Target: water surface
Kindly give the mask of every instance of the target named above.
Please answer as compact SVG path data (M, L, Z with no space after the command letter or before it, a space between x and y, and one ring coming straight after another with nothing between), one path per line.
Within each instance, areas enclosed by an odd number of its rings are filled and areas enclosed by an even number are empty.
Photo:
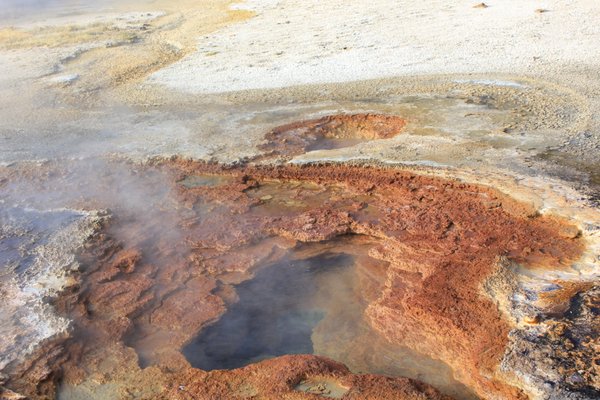
M385 280L387 264L371 258L366 254L369 246L363 243L361 238L349 238L338 241L304 245L294 250L284 259L261 268L252 279L235 286L239 298L218 321L204 329L183 349L183 353L193 366L205 370L238 368L263 360L287 354L313 354L325 356L346 364L354 373L368 373L415 378L431 384L440 390L459 399L477 399L472 392L453 378L450 368L444 363L403 347L388 342L369 326L364 313L369 302L376 299ZM302 386L301 391L320 386L312 383Z

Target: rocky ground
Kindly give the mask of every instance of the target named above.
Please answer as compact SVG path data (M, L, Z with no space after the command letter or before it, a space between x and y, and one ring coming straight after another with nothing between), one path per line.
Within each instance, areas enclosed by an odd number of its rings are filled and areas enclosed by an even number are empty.
M0 292L3 296L0 359L2 394L5 398L215 398L590 399L598 397L598 282L600 255L598 81L599 7L592 1L490 1L485 4L377 0L367 2L229 1L106 1L84 7L64 2L11 6L0 17L0 124L1 140L0 201ZM253 280L260 272L285 260L329 254L352 255L360 272L350 291L359 306L351 318L348 307L336 305L311 333L314 355L283 355L231 370L202 371L186 359L184 348L240 301L235 287ZM386 357L403 359L395 369L385 369ZM329 330L341 324L347 328L332 341Z

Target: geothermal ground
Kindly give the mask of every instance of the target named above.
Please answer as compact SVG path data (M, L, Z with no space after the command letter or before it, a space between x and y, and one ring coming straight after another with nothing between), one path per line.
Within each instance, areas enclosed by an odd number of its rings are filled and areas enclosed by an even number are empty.
M4 399L523 399L600 399L600 44L600 7L594 0L554 1L512 0L477 2L412 1L186 0L126 1L0 0L0 397Z

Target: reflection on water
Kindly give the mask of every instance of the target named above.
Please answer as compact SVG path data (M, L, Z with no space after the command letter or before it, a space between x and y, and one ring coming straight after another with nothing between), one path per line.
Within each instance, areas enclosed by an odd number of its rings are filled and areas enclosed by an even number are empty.
M311 334L314 328L324 316L327 304L323 304L322 294L314 275L329 274L351 264L351 256L343 254L323 254L310 259L296 261L286 260L259 271L254 279L242 283L236 288L239 299L218 322L204 330L198 339L186 347L184 351L191 363L195 366L205 370L238 368L263 359L288 354L302 354L313 353Z
M235 286L239 298L217 322L200 332L199 336L184 348L184 354L193 366L206 370L238 368L265 359L287 354L315 354L329 357L347 365L353 372L405 376L422 380L459 399L471 399L476 398L466 387L454 380L450 368L442 362L428 358L409 349L389 343L370 327L363 317L367 304L377 298L385 279L386 265L367 256L368 246L361 238L302 246L292 251L287 258L259 270L254 278ZM321 387L311 383L303 391Z
M355 138L346 138L342 139L336 138L317 138L313 143L306 147L306 151L321 150L328 150L349 147L359 144L365 141L365 139Z

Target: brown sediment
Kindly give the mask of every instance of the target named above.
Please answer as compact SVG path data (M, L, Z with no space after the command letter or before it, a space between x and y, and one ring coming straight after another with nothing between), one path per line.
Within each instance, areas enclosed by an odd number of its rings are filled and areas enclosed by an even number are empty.
M215 371L201 374L191 371L189 383L179 390L179 388L172 390L173 398L202 398L210 399L249 398L256 396L272 399L282 398L289 399L308 399L329 397L326 389L317 394L299 389L298 384L307 379L321 380L346 389L342 399L387 399L391 398L403 400L422 399L441 400L450 398L439 393L427 385L405 378L395 378L371 375L354 375L343 365L327 358L303 355L281 357L250 365L241 369L229 371ZM211 382L210 387L205 384L207 380Z
M405 379L351 374L344 366L317 356L285 356L229 371L202 371L191 367L180 350L205 327L220 318L231 303L236 301L235 285L251 278L258 267L278 260L300 243L319 242L353 234L369 239L369 256L388 263L383 286L371 288L365 320L388 341L410 348L449 365L460 381L484 398L526 399L522 390L506 383L497 369L507 346L511 324L481 288L503 257L531 268L567 266L580 256L584 244L578 233L559 218L538 215L531 209L490 188L388 168L338 164L230 167L173 159L146 168L166 171L176 192L177 203L172 211L182 238L174 241L167 232L146 230L118 219L118 208L103 232L79 258L85 267L78 286L62 295L55 307L74 321L74 338L61 344L60 351L47 355L56 366L44 379L44 393L24 370L15 369L8 387L42 399L61 370L63 387L93 387L93 382L110 383L126 391L144 385L141 398L239 398L258 395L267 398L311 398L310 394L294 389L301 381L321 377L333 378L348 391L343 398L443 398L430 387ZM135 233L133 243L119 241L114 228ZM197 186L176 183L195 175Z
M311 150L326 149L332 149L350 146L367 140L391 138L400 133L406 124L406 120L398 116L366 113L368 114L342 114L326 116L321 118L290 123L272 129L264 138L268 141L260 148L274 155L297 155Z
M489 274L499 256L507 256L517 262L533 267L568 265L581 252L582 242L573 238L565 240L565 224L551 217L533 217L521 212L525 207L488 189L466 184L442 181L409 173L367 168L324 165L312 166L245 170L248 175L285 180L308 180L322 184L343 183L355 191L354 200L365 194L370 200L354 205L355 209L348 214L331 214L330 210L310 211L309 216L284 231L301 240L323 240L339 234L351 232L379 238L382 244L371 251L372 256L391 262L391 267L383 296L370 307L369 314L371 321L387 338L443 360L461 374L461 380L483 395L503 393L507 398L524 397L518 389L509 387L492 378L506 346L509 326L490 300L480 294L480 286ZM368 205L379 210L379 214L361 223L356 221L366 217L359 212Z

